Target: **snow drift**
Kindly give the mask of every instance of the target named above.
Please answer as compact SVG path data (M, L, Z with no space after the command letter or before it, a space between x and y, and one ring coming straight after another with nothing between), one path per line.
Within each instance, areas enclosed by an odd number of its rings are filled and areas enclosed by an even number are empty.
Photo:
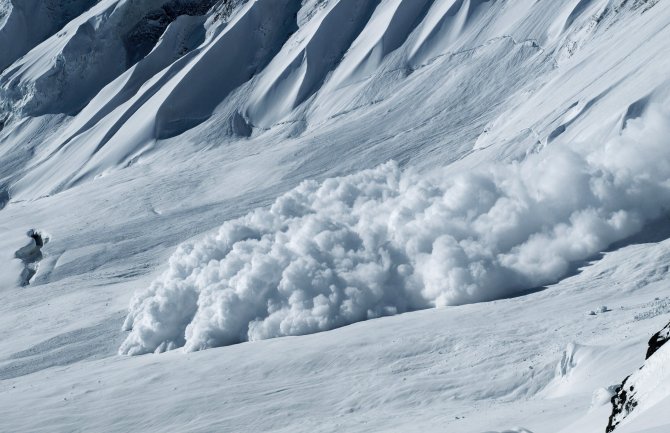
M529 289L557 281L568 273L572 262L583 260L641 229L646 221L659 217L670 201L669 111L660 108L639 119L631 120L623 133L603 145L584 149L550 148L519 163L489 165L469 173L420 175L401 171L395 163L319 183L310 180L277 199L269 209L259 209L239 219L226 222L217 232L194 244L181 245L170 260L169 269L147 289L135 294L124 327L131 332L119 350L124 354L139 354L182 347L189 351L259 339L318 332L372 318L424 308L485 301L517 295Z

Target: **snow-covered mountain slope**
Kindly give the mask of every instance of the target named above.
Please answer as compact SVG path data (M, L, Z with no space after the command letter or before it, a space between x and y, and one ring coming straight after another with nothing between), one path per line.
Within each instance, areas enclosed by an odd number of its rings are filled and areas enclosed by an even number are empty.
M64 26L97 3L97 0L72 0L68 1L56 0L1 0L0 5L0 69L5 69L18 59L30 51L43 41L57 33Z
M604 432L611 409L609 388L642 364L649 334L661 328L670 315L670 301L667 297L668 241L658 242L658 227L645 238L632 239L578 274L540 292L508 300L423 311L359 323L325 333L260 341L186 354L174 351L159 355L128 357L109 355L121 338L93 319L86 326L63 328L63 332L45 340L39 337L4 361L0 413L7 431L42 431L87 429L109 431L327 431L447 431L472 432L505 431L519 425L533 432L556 432L581 416L597 414L594 430L574 428L565 431ZM59 323L67 297L51 297L50 306L35 302L36 296L22 299L43 322ZM124 288L118 286L101 295L105 302L91 303L84 293L74 298L91 315L102 317L118 310L119 303L108 297ZM607 311L590 316L589 311L598 309L606 299ZM118 315L106 319L116 325L122 317ZM37 414L29 417L19 415L28 412Z
M616 394L612 401L613 405L613 410L609 420L607 431L611 432L622 427L624 421L627 423L669 397L668 384L669 378L667 364L668 366L669 346L664 347L668 339L669 324L653 336L649 343L645 364L636 372L627 377L616 390ZM654 422L658 425L664 423L666 428L670 426L667 417L661 417L655 416Z
M670 346L666 345L669 335L670 323L653 335L649 341L644 363L640 368L630 374L619 384L601 393L601 400L612 394L609 420L605 432L635 432L658 433L666 431L670 428L670 418L667 411L669 395L668 386L668 350ZM603 409L590 412L572 426L564 431L575 431L569 428L577 428L586 431L585 425L592 431L601 430Z
M670 2L663 0L120 0L39 2L0 0L0 339L0 431L166 431L494 431L605 431L612 387L642 363L647 338L669 320L666 292L669 182ZM214 348L220 345L320 331L329 332ZM182 347L203 352L127 356Z

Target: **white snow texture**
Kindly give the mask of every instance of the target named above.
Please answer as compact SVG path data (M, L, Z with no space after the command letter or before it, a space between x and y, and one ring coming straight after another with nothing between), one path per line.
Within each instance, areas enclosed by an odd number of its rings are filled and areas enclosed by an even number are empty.
M519 163L495 163L461 174L402 172L394 162L349 176L329 179L322 183L307 181L278 199L269 209L260 209L226 223L215 233L195 243L180 246L169 261L169 270L133 297L124 328L130 331L119 352L133 355L179 348L192 351L253 340L320 332L367 319L425 308L470 303L509 297L558 280L570 272L571 265L642 229L644 223L659 217L670 200L670 115L667 108L657 105L640 118L629 121L621 134L604 143L582 144L567 148L549 147Z

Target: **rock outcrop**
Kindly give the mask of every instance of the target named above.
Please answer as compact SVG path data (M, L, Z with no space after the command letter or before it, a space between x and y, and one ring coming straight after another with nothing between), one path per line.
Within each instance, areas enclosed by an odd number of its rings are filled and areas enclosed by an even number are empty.
M614 432L621 423L625 419L638 410L641 405L652 406L658 398L665 394L657 392L667 383L668 377L664 367L670 357L670 345L664 345L670 338L670 323L650 338L648 346L645 364L637 371L624 379L622 383L617 387L614 395L611 400L612 404L612 410L606 430L607 433Z

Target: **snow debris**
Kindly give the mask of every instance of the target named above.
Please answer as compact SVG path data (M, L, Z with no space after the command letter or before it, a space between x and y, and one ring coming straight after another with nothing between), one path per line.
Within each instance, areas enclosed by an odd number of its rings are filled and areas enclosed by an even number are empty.
M260 209L226 223L216 232L197 242L181 245L170 259L168 270L144 290L135 293L123 328L131 331L119 350L123 355L159 352L180 347L192 351L253 340L320 332L364 320L424 308L463 304L505 298L557 281L570 273L572 263L583 260L642 229L645 223L661 216L670 200L670 114L660 106L638 119L631 120L621 134L601 145L566 148L551 147L520 162L494 164L461 174L403 172L393 162L346 177L328 179L321 184L309 180L279 198L269 209Z

